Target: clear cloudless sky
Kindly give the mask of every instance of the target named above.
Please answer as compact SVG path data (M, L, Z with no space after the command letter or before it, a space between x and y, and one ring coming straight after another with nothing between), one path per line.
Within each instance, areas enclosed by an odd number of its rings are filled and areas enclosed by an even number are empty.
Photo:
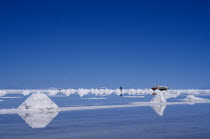
M0 0L0 88L47 88L51 87L62 88L117 88L121 85L125 88L148 88L154 85L166 85L172 88L210 88L210 0L47 0Z

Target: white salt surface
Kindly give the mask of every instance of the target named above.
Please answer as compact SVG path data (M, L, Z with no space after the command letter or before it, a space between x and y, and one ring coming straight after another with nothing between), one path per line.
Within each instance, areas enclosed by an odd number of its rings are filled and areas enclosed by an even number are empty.
M23 98L21 97L0 97L1 98Z
M124 96L122 97L129 98L144 98L146 96Z
M82 99L108 99L104 97L92 97L90 98L79 98Z

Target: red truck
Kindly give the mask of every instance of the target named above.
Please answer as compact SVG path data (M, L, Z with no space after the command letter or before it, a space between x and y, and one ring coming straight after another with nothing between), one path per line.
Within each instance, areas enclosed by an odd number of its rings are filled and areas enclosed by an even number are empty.
M157 89L161 91L165 91L169 89L168 88L167 86L155 86L151 88L153 91L157 90Z

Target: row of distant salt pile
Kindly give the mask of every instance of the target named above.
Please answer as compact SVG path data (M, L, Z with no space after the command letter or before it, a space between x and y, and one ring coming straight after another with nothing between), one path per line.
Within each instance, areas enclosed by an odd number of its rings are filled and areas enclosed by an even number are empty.
M54 96L58 94L59 93L64 94L67 96L69 96L73 94L77 94L82 97L85 95L92 94L98 96L105 96L113 94L120 95L120 94L135 95L140 95L151 94L155 91L151 90L153 89L122 89L124 90L116 89L86 89L80 88L82 89L67 89L57 90L59 89L53 90L22 90L21 94L26 95L28 95L32 93L36 93L38 92L45 93L51 96ZM176 94L185 93L190 94L197 95L200 93L210 93L210 90L201 90L191 89L187 89L185 90L168 90L165 92L169 93ZM7 94L9 92L2 90L0 90L0 96L3 96ZM159 92L159 90L156 90L155 92ZM162 91L164 92L166 91ZM18 93L18 90L17 91ZM20 94L20 91L19 92Z

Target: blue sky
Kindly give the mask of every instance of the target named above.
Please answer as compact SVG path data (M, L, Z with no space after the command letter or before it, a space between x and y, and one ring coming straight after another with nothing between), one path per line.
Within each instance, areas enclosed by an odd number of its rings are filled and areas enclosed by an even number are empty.
M63 0L57 1L53 0L49 1L43 0L29 1L25 0L15 1L9 0L0 2L0 88L46 88L50 87L65 88L98 88L103 87L112 88L116 88L121 85L125 88L148 88L154 85L166 85L172 88L210 88L210 54L210 1L206 0L196 1L198 0L164 0L158 1L146 0L138 1L130 0L124 1L114 0L88 1L76 0L68 1Z

